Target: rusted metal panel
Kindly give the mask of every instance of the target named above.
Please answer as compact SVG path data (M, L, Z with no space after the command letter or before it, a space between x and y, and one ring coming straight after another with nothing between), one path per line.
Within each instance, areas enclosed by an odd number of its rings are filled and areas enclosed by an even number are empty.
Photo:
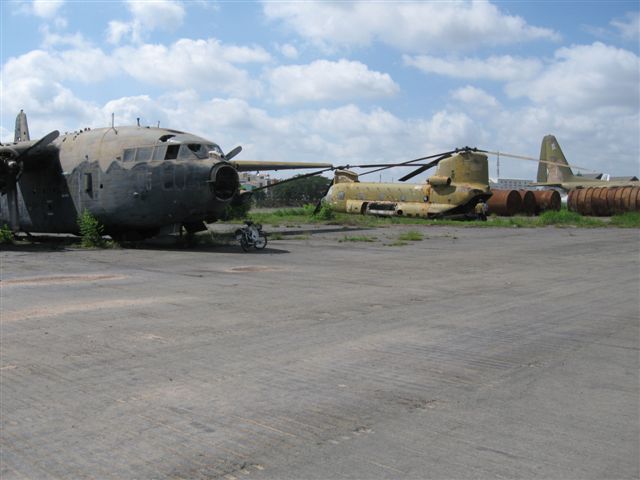
M542 191L533 191L531 192L534 196L536 203L536 215L548 210L557 211L561 210L561 197L559 192L555 190L546 190Z
M634 211L640 211L640 187L635 187L627 186L625 187L591 187L583 189L573 189L569 192L568 201L568 207L570 211L574 211L583 215L606 216Z
M520 212L522 208L522 200L519 192L515 190L492 190L493 195L489 199L487 203L488 213L503 216L513 216Z
M536 214L536 199L532 191L528 190L519 190L518 192L521 198L522 203L521 206L521 212L528 216L532 216Z

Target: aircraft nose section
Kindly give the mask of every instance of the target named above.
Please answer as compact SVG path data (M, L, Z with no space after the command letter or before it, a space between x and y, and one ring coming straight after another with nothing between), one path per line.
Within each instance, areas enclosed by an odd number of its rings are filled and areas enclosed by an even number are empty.
M236 169L229 164L225 163L218 163L212 167L209 176L209 184L212 192L217 199L223 201L227 201L231 200L239 189L239 176Z

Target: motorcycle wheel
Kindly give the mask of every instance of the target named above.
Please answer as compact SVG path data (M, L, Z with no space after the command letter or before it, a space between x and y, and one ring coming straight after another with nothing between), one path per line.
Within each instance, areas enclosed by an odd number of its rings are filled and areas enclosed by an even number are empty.
M245 252L249 251L250 247L250 245L246 238L247 237L243 235L240 241L240 244L242 248Z
M265 248L267 244L267 238L265 233L261 232L260 231L258 239L256 240L255 247L256 249L261 250Z

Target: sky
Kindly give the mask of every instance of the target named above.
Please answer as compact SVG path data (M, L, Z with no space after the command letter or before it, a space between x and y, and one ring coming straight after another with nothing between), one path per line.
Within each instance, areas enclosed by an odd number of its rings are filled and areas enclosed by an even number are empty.
M116 125L158 125L190 132L217 142L225 152L242 144L240 159L331 162L336 165L403 161L465 146L538 157L543 135L554 133L570 163L599 172L640 176L640 1L579 1L285 2L232 2L160 0L136 1L9 0L0 3L1 45L0 140L13 141L15 116L22 108L27 113L32 139L58 128L61 132L109 126L114 113ZM500 177L534 179L537 163L500 158ZM403 173L396 169L384 173L383 181L400 177ZM495 157L490 157L490 175L497 177Z

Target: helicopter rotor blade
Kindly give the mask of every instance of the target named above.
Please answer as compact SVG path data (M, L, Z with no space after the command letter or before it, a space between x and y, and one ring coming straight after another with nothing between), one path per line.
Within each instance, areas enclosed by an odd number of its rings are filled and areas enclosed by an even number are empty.
M411 160L394 164L389 164L386 166L365 172L359 175L360 176L368 175L374 173L391 168L398 166L404 166L412 164L419 161L426 160L442 156L443 155L451 154L455 153L460 150L456 149L448 152L443 152L423 157L418 158Z
M416 176L438 164L442 160L451 156L451 154L446 154L432 161L427 164L420 167L406 175L400 178L399 181L404 182Z
M521 160L533 161L537 163L543 163L543 164L560 166L569 167L573 169L580 170L588 171L593 173L597 173L597 171L590 168L585 167L581 167L573 164L568 165L555 162L541 160L533 157L526 156L507 153L496 151L483 151L483 152L494 156L511 158Z
M300 180L306 178L319 175L323 173L331 170L335 170L337 168L332 166L332 167L325 168L317 171L301 175L296 176L288 179L283 180L273 184L267 185L253 189L252 192L258 191L273 187L294 181Z

